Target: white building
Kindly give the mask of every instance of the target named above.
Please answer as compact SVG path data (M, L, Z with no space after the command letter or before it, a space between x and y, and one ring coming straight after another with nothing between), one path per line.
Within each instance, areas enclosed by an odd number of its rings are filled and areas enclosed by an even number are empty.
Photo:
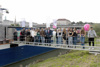
M13 24L13 21L7 20L3 20L2 23L2 25L9 25Z
M29 27L29 22L25 22L25 27ZM39 25L37 23L33 22L32 21L32 26L37 25ZM21 23L23 22L18 23L20 24L21 27Z
M67 25L72 23L68 20L66 19L58 19L57 21L57 25Z

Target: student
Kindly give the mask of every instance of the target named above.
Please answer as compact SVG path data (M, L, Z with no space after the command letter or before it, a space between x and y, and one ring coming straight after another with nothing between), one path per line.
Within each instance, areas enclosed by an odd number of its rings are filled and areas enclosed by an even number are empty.
M14 34L13 32L13 37L14 41L17 41L17 30L15 30Z
M26 34L26 41L29 42L30 42L30 38L31 32L30 34L30 30L29 28Z
M68 46L68 37L70 29L69 27L66 33L66 38L67 42L66 40Z
M23 37L22 32L24 30L21 30L20 33L20 41L23 41Z
M83 49L85 49L84 45L86 33L83 27L80 32L80 36L81 44L83 47Z
M58 29L57 35L58 39L58 44L62 44L62 33L61 29L62 28Z
M25 28L23 28L21 33L22 37L22 41L25 41Z
M45 32L42 27L40 34L42 43L45 43Z
M74 28L73 33L73 44L76 45L77 41L77 32L76 28Z
M37 29L35 29L34 34L34 42L37 42Z
M64 27L63 32L63 44L66 44L66 29Z
M37 38L38 38L37 42L40 43L40 37L41 39L40 34L40 30L38 28L37 34Z
M47 36L48 31L46 27L44 31L45 33L45 43L47 43L47 38L48 34Z
M54 29L53 34L53 44L56 44L56 32L57 34L56 29Z
M57 35L58 29L56 29L56 44L58 44L58 36Z
M25 31L25 42L26 40L27 36L26 38L28 30L27 28Z
M95 31L95 29L94 31L92 26L88 32L89 44L89 46L91 46L91 42L92 42L92 46L94 46L94 38L98 36L97 35ZM93 47L92 49L94 49ZM90 49L90 48L89 47L89 49Z
M73 34L72 28L71 27L68 33L68 45L72 45L73 43L73 36L72 38Z
M52 31L51 32L50 27L48 27L47 34L47 43L51 43Z
M21 30L17 31L17 39L19 42L20 36L20 31Z
M34 40L34 29L32 27L30 31L31 35L31 42L35 41Z

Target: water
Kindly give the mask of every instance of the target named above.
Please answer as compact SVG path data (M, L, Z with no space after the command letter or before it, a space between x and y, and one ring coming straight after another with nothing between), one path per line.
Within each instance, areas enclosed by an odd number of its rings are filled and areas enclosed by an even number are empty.
M17 62L6 66L4 67L26 67L31 64L35 64L33 63L37 61L38 62L52 57L56 57L62 54L66 54L69 50L63 49L55 49L55 50L42 54L34 57L28 58L28 59Z

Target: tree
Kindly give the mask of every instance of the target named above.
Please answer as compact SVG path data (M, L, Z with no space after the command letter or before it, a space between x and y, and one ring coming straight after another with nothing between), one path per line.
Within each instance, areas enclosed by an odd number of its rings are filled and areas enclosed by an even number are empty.
M93 27L96 32L99 37L100 35L100 24L94 24Z
M14 24L11 24L11 26L14 26Z
M15 26L19 27L21 25L17 24L11 24L11 26Z
M71 24L75 24L74 20Z
M21 25L17 24L15 26L19 27Z
M78 21L80 22L76 22L79 24L85 24L81 21Z

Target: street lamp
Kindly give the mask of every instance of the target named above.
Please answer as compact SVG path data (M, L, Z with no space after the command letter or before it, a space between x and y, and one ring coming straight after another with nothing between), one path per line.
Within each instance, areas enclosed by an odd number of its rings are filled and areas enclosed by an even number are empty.
M9 12L6 8L1 8L1 5L0 7L0 23L2 23L2 19L3 11L6 11L7 15Z

